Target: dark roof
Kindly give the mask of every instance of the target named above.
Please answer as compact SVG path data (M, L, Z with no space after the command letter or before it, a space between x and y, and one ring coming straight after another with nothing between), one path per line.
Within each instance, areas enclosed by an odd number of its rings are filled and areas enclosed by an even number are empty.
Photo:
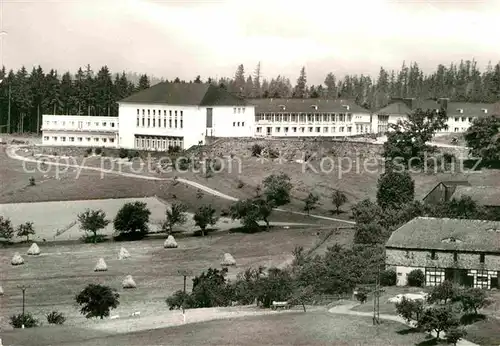
M495 114L497 106L492 103L477 103L455 102L447 102L447 116L454 117L492 116L491 115ZM412 101L397 100L384 107L376 112L378 114L386 114L405 115L418 108L425 110L432 109L440 109L441 107L437 100L421 100L415 99ZM487 113L483 113L483 109L487 109ZM409 104L413 104L410 109ZM461 109L463 113L459 113Z
M458 186L471 186L471 184L467 181L442 181L441 183L447 187Z
M228 106L245 105L247 104L245 100L228 92L226 89L209 84L195 83L174 83L162 82L144 90L138 92L118 102L128 103L151 104L164 104L181 105L204 106Z
M386 244L388 248L444 250L454 250L484 252L500 252L500 222L480 220L417 217L402 226L393 232Z
M358 113L370 113L370 111L358 105L354 101L348 100L336 100L314 99L282 99L271 98L267 99L255 99L249 100L250 104L255 105L255 113L272 112L303 113L315 112ZM344 107L349 105L349 111ZM281 106L286 106L284 111ZM317 106L317 110L312 107Z
M458 186L455 190L451 198L456 198L458 199L464 196L470 196L473 200L482 205L487 206L500 206L500 188L491 186Z

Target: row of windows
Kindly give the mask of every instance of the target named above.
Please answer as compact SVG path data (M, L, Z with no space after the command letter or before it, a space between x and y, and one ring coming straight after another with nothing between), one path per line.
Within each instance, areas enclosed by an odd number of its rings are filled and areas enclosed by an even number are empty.
M233 127L237 127L235 126L241 127L239 126L243 127L245 126L245 122L233 122Z
M345 113L311 114L307 114L303 113L299 114L289 114L269 113L264 114L257 114L255 118L257 122L263 120L267 121L280 122L307 122L352 122L352 113Z
M307 130L308 133L321 133L321 132L325 133L329 133L330 129L329 127L308 127ZM295 133L299 132L301 133L305 133L306 128L304 127L291 127L291 132ZM346 128L349 134L350 133L352 132L352 127L350 126L347 127L341 126L338 128L339 132L343 133ZM281 127L274 127L274 133L281 133ZM272 127L268 127L266 128L267 134L271 134L273 129ZM283 127L283 129L284 133L288 133L290 128L288 127ZM257 127L256 129L257 133L262 133L262 127ZM331 131L332 133L336 132L336 127L331 127Z
M169 117L168 122L166 117L163 117L163 119L154 117L152 118L148 116L147 118L143 117L141 118L137 115L136 123L136 127L144 127L163 128L167 128L167 124L168 124L168 128L183 128L183 124L182 113L179 121L177 118L177 113L174 119L170 118Z
M137 109L137 115L141 115L141 113L144 117L147 113L148 116L153 115L153 116L158 115L158 116L162 115L162 111L161 109L155 110L157 109ZM244 114L245 112L245 107L234 107L233 109L233 113L236 114ZM167 110L163 110L163 115L166 116L167 114ZM169 110L169 115L172 116L172 110ZM183 111L181 110L179 111L181 116L183 115ZM176 116L177 114L178 110L174 110Z
M467 120L472 123L473 119L472 117L466 118L468 117L455 117L454 120L455 122L459 122L461 120L463 122L467 121ZM452 118L448 117L448 121L451 121L451 119Z
M491 289L491 283L490 278L498 276L495 274L491 275L487 270L475 270L473 271L469 270L468 273L469 276L475 276L475 279L473 283L473 288L487 289ZM439 285L445 281L446 277L444 268L425 268L425 286L435 286Z
M239 114L243 113L244 115L245 111L245 108L243 107L234 107L233 109L233 113L235 114Z
M183 138L179 137L155 136L135 136L135 146L137 149L154 150L167 150L173 147L178 147L183 148Z
M62 136L61 137L55 136L44 136L43 139L44 141L48 141L52 139L53 142L57 142L60 139L61 142L84 142L84 140L87 142L91 142L93 138L94 143L95 142L109 143L113 143L115 142L115 138L111 137L108 138L104 137L78 137L68 136L70 137Z
M63 127L75 127L77 128L92 127L92 126L101 128L104 127L108 127L115 128L116 123L114 122L108 122L104 121L100 122L94 122L86 121L88 122L80 121L45 121L45 125L49 126L51 125L56 126L60 125Z

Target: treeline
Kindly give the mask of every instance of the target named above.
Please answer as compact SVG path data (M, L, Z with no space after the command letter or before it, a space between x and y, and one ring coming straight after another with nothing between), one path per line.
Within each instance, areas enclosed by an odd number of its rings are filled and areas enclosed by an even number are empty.
M301 69L298 77L294 84L286 77L279 75L270 79L262 78L260 62L251 73L247 73L243 65L238 66L233 78L208 78L204 81L199 75L189 82L176 78L170 81L185 83L199 83L206 82L223 86L237 95L248 98L308 98L353 99L358 104L368 109L375 110L388 104L392 98L401 97L434 98L447 97L454 101L477 102L497 102L500 98L500 62L493 66L490 62L485 71L480 71L476 62L467 60L457 64L453 63L448 66L438 65L435 71L430 74L424 74L417 63L403 64L399 70L387 70L382 67L376 80L366 75L348 75L341 77L328 72L322 85L308 85L305 67ZM10 132L36 132L41 128L41 114L74 114L108 116L117 116L118 110L117 101L151 85L164 80L147 76L128 73L112 73L107 66L103 66L95 73L88 64L74 73L66 72L62 75L55 70L45 71L41 66L35 67L30 71L23 67L16 71L7 71L4 66L0 72L0 132L6 132L10 126Z

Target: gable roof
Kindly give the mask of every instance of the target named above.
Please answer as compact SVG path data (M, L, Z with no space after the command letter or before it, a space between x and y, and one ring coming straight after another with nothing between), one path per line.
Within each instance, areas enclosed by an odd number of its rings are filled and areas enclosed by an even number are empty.
M457 187L451 197L452 198L456 198L458 199L464 196L470 196L473 200L482 205L487 206L500 206L500 188L492 186L457 186Z
M226 89L209 84L197 83L176 83L162 82L151 87L133 94L126 98L118 102L121 103L156 104L187 105L198 106L234 106L247 104L245 100L228 92Z
M414 249L455 250L481 252L496 252L500 253L500 222L480 220L473 220L441 218L417 217L402 226L393 232L386 244L387 248Z
M445 186L445 188L451 188L459 186L471 186L471 184L467 181L460 181L456 180L458 181L442 181L435 185L422 199L424 201L441 185Z
M456 102L447 102L447 107L446 111L448 116L455 117L491 116L498 112L499 107L497 104L489 103L478 103ZM441 105L436 101L431 99L425 100L414 99L411 101L408 99L408 103L402 100L397 100L375 112L380 115L405 115L418 108L425 110L432 109L440 109ZM487 109L487 113L483 113L483 109ZM412 103L412 108L409 107L410 102ZM461 114L459 110L463 110Z
M248 101L256 107L255 112L258 113L274 112L299 113L317 113L324 112L347 113L370 113L370 111L358 105L354 101L348 100L336 100L314 99L287 99L270 98L266 99L253 99ZM281 107L285 105L285 110ZM349 110L345 109L348 105ZM317 109L314 108L315 105Z

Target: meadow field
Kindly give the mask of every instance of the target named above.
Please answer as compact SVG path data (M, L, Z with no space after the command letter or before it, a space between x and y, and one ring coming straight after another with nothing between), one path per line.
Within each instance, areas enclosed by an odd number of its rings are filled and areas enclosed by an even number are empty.
M93 324L80 315L74 304L74 296L89 283L102 283L117 289L121 295L119 308L112 312L121 316L127 316L136 311L141 311L141 319L169 312L164 298L183 287L183 277L178 275L178 270L186 269L197 275L211 267L219 268L224 252L232 253L238 265L229 269L228 277L233 278L246 268L262 265L267 267L278 266L288 263L292 257L291 253L296 246L302 246L307 249L314 248L322 244L331 229L300 228L278 229L254 234L228 233L219 235L215 233L205 237L187 237L178 239L179 249L163 249L163 239L149 239L131 242L109 242L97 244L78 244L62 245L57 242L40 243L41 256L27 256L28 244L23 248L18 246L0 249L0 261L2 268L0 275L0 281L5 293L0 297L2 320L0 324L3 328L8 327L8 316L21 311L22 297L19 285L31 286L26 292L26 309L43 321L45 314L55 309L68 316L67 325L87 326ZM327 240L330 244L337 243L348 246L352 243L352 230L338 230ZM121 281L128 275L132 275L137 284L137 289L125 290L121 289ZM94 272L93 269L99 258L104 258L108 266L108 272ZM11 266L10 261L15 252L20 252L26 263L20 266ZM118 254L122 245L130 252L131 258L119 261ZM192 281L188 279L188 290Z
M350 345L372 345L381 346L404 345L424 345L426 338L424 334L411 331L405 325L394 322L383 321L380 325L374 326L370 318L334 315L322 310L317 311L282 313L276 313L259 316L243 317L231 319L223 319L166 328L116 335L93 332L86 335L83 331L76 329L71 338L59 328L52 329L52 334L37 339L38 343L34 343L30 337L32 330L25 334L8 332L4 335L5 340L15 345L34 346L60 345L69 346L94 346L177 345L215 345L309 345L313 346Z

